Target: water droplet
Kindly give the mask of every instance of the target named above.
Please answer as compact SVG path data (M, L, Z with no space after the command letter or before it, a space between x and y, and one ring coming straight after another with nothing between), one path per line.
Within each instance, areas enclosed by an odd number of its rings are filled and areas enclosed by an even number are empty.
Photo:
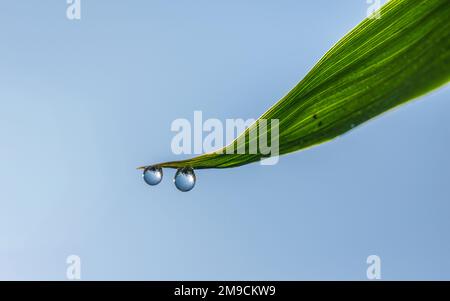
M149 185L153 186L159 184L161 181L163 177L163 173L161 168L159 167L150 166L146 168L143 173L143 178L145 182Z
M174 180L175 185L180 191L185 192L189 191L194 188L196 181L196 177L193 169L188 167L184 168L182 168L178 169L175 175Z

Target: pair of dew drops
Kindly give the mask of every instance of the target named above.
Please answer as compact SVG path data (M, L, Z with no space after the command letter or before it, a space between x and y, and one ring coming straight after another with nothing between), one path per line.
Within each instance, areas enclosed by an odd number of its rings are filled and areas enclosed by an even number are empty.
M195 185L196 181L196 177L193 169L188 167L178 169L175 175L173 180L175 185L177 189L183 192L187 192L193 189ZM159 184L163 177L163 173L162 168L153 166L149 166L144 170L143 174L143 178L145 182L149 185L153 186Z

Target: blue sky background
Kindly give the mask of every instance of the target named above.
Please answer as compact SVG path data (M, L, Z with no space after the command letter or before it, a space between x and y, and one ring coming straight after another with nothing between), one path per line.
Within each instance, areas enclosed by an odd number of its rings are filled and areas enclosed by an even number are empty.
M170 151L170 123L177 118L193 119L193 110L202 110L204 118L256 118L291 89L334 43L366 16L366 0L263 1L259 0L198 1L132 1L82 0L81 21L66 20L66 1L2 1L0 5L0 103L0 280L66 280L66 256L77 253L82 259L82 280L299 280L366 279L366 258L374 253L382 258L382 279L450 279L450 184L450 129L448 121L450 88L444 88L376 119L327 144L283 157L278 165L269 167L256 164L229 170L206 170L197 172L197 185L191 193L179 193L172 184L173 170L166 170L163 181L157 188L145 185L135 167L148 163L177 159Z

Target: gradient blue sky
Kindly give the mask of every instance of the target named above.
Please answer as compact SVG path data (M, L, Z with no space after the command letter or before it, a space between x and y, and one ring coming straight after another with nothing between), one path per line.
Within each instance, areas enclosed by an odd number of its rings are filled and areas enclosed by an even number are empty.
M156 187L145 186L135 166L179 158L170 153L171 123L176 118L192 119L194 110L202 110L204 118L256 118L294 86L334 43L366 16L366 0L308 0L148 1L82 0L81 21L66 20L66 1L2 1L0 5L0 102L0 279L23 280L66 280L66 256L77 253L82 259L82 280L247 280L366 279L366 258L374 253L382 258L382 279L450 279L450 184L450 129L448 121L450 88L445 88L382 116L329 143L281 158L279 165L269 167L256 164L229 170L207 170L197 172L198 182L193 192L182 194L172 184L173 170L166 170L163 183Z

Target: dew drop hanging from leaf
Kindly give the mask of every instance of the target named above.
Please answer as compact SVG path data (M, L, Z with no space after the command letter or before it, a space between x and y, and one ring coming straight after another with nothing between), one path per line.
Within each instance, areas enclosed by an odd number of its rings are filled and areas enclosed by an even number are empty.
M158 167L150 166L146 168L143 173L143 178L145 182L149 185L154 186L160 183L163 177L163 175L162 168Z
M184 168L178 169L174 177L174 183L177 189L183 192L187 192L193 189L195 185L196 181L196 176L193 169L188 167Z

